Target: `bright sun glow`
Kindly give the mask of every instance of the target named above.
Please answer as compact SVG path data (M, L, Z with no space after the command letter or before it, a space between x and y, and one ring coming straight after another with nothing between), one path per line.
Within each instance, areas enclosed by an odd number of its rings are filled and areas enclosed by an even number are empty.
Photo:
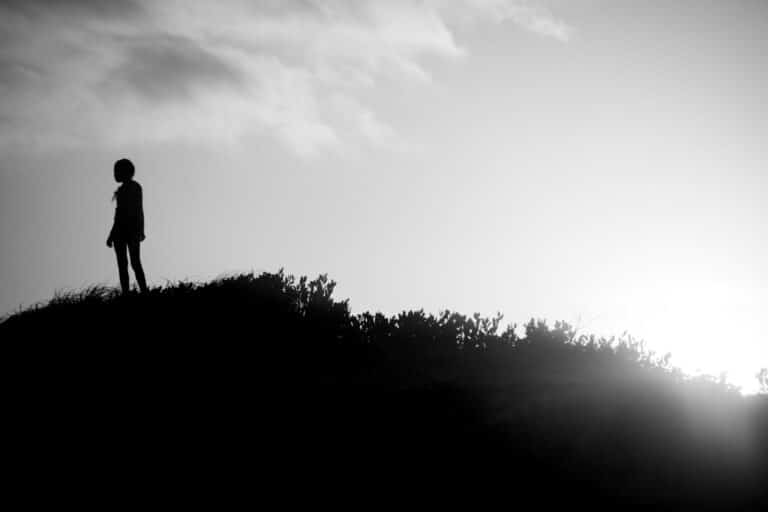
M688 374L695 375L703 373L717 376L725 372L730 383L739 387L743 393L754 393L759 389L755 373L768 362L768 350L765 343L759 343L761 334L757 320L760 316L759 301L748 290L740 289L722 283L701 281L685 281L670 278L666 280L650 280L632 288L633 292L617 301L613 314L608 315L613 328L624 323L632 334L644 339L650 349L660 354L671 352L671 363Z

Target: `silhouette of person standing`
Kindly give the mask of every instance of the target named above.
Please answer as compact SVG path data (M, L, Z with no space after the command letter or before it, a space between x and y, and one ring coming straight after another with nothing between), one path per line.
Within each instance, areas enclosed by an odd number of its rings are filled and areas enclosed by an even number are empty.
M127 159L120 159L114 165L114 179L121 184L114 193L113 198L116 202L116 207L113 226L106 242L107 246L115 249L122 293L127 294L130 288L128 268L128 255L141 293L147 293L147 287L144 273L140 259L140 242L145 239L144 228L144 220L142 200L142 188L139 183L133 180L135 169L131 161Z

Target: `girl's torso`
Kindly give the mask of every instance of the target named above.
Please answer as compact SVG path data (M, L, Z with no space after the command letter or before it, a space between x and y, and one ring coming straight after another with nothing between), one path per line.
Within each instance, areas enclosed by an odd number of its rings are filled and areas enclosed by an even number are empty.
M129 180L121 185L115 193L116 202L115 221L115 235L117 239L127 240L139 238L143 235L143 221L142 190L141 186L133 180Z

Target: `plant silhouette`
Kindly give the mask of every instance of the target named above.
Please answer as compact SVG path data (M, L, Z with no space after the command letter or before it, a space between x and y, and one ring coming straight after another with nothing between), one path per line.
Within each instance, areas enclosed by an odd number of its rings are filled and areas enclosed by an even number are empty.
M38 467L53 454L71 471L70 460L117 461L115 470L96 471L88 487L107 486L117 478L149 480L217 490L212 504L234 493L285 500L298 493L315 502L324 494L359 505L392 498L394 506L418 497L426 505L477 505L480 500L501 500L525 509L522 503L584 505L591 509L626 510L631 504L670 510L758 510L768 497L768 396L744 397L717 378L690 379L669 365L669 356L653 354L629 334L607 339L579 333L567 323L537 320L501 328L502 317L413 310L390 316L377 312L351 313L348 301L333 298L336 283L325 276L297 279L283 272L235 275L204 283L178 282L140 296L121 297L115 289L97 287L55 297L50 302L14 314L0 324L2 360L11 363L9 397L20 405L3 409L10 425L21 425L23 432L6 436L24 449L18 471Z

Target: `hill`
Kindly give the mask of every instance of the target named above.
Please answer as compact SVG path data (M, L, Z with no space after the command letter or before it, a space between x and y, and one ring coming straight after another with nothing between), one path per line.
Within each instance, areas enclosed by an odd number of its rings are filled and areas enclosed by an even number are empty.
M206 283L182 283L123 298L107 287L60 295L49 302L12 315L0 324L4 372L7 378L6 435L16 483L31 503L44 496L98 503L177 504L183 500L220 506L241 501L346 505L352 507L482 504L501 499L508 506L563 504L607 508L643 508L753 510L768 502L768 400L764 396L744 397L724 383L710 378L689 379L630 336L608 340L577 334L569 324L530 320L522 337L511 327L501 331L501 317L408 311L390 318L378 313L351 314L347 302L333 299L335 283L324 276L298 279L283 273L233 276Z

